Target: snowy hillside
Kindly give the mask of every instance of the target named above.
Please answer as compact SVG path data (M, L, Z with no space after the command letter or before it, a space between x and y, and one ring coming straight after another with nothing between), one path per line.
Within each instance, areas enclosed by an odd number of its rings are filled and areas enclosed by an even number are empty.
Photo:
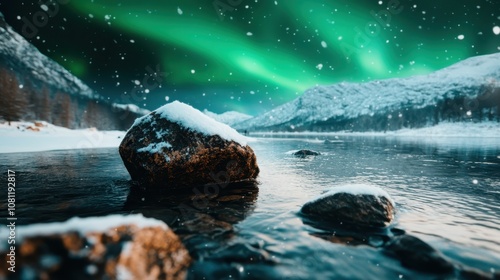
M221 114L217 114L209 111L205 109L203 112L206 115L222 123L232 126L237 123L239 123L247 120L253 118L253 116L234 111L229 111Z
M148 110L140 107L134 104L121 104L113 103L112 106L119 109L125 110L130 112L135 113L142 116L142 115L146 115L150 113L151 111Z
M51 89L73 94L80 94L92 98L98 98L89 87L61 66L38 51L38 49L25 40L22 36L15 32L5 21L4 17L0 12L0 65L13 69L17 73L21 74L25 78L31 77L36 84L45 84L49 85Z
M118 147L125 134L125 131L100 131L94 128L73 130L57 126L44 122L36 121L38 122L12 122L10 126L5 123L0 123L0 153L31 152L54 150L79 149L93 148Z
M466 118L486 118L490 120L498 118L499 113L500 63L500 52L495 54L473 57L443 69L430 74L406 78L399 78L361 83L341 83L329 86L319 86L309 89L300 97L260 116L238 123L234 127L239 129L293 131L294 130L380 130L392 130L407 127L419 127L437 123L443 120L457 121Z
M59 126L70 128L82 128L95 127L105 130L127 130L135 119L150 112L132 104L112 104L102 96L96 93L80 80L60 65L40 52L7 24L2 14L0 12L0 100L0 120L10 121L25 120L43 120Z

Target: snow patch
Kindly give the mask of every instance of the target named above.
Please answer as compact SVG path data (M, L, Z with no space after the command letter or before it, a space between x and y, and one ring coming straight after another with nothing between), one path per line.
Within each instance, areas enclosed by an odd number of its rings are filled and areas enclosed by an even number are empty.
M325 193L314 199L310 202L314 202L322 199L340 193L345 193L355 195L371 195L377 197L384 197L395 207L395 202L386 191L381 188L380 187L366 184L350 184L332 188Z
M148 152L153 154L155 153L159 153L163 148L167 148L167 149L172 147L170 143L166 142L160 142L158 143L152 143L145 147L138 149L137 152Z
M73 130L66 128L57 126L44 122L36 122L38 126L34 123L30 122L11 122L10 126L6 123L0 123L0 153L33 152L57 150L97 148L103 148L118 147L125 135L125 131L99 131L94 128Z
M135 278L131 272L125 267L124 266L119 264L119 265L116 266L116 276L118 280L131 280L135 279Z
M63 222L33 224L25 226L20 226L17 230L16 241L21 242L25 238L33 236L45 236L70 232L78 232L83 235L94 232L103 232L125 225L135 225L140 229L148 227L160 227L166 230L168 227L164 222L151 218L145 218L142 214L124 215L115 214L102 217L91 217L85 218L75 217ZM0 228L0 236L8 236L8 228ZM3 241L1 246L6 244Z
M163 118L176 123L193 131L201 133L208 136L214 135L218 135L224 139L237 142L243 146L247 145L247 138L239 134L236 130L225 124L221 123L206 115L189 105L178 101L173 102L165 105L155 110L152 114L158 114ZM152 115L148 115L136 120L133 126L135 126L151 118Z

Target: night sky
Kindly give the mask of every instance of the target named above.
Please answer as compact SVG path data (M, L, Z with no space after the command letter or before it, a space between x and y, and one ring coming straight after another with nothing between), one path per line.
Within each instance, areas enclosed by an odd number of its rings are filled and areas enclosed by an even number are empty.
M437 0L427 1L367 0L309 1L219 0L211 1L150 0L132 1L76 0L36 1L0 0L0 9L9 23L43 53L61 64L99 93L117 103L132 102L149 109L154 109L168 101L177 100L189 103L199 109L207 109L218 113L234 110L255 115L294 99L306 89L318 84L331 84L344 81L358 82L384 78L403 77L426 73L445 67L470 56L493 53L500 51L500 0Z

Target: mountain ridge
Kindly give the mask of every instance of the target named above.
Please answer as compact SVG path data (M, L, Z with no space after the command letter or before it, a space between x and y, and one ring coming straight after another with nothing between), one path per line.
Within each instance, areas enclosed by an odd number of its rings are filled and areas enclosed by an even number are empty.
M479 111L476 115L482 115L482 110L489 108L491 114L499 116L498 89L500 85L500 53L473 57L429 74L405 78L395 78L359 83L340 83L328 86L317 86L307 90L303 95L260 116L235 124L235 129L292 131L301 130L370 130L392 130L410 126L420 127L425 126L429 119L418 121L416 117L425 113L434 115L432 122L439 122L443 118L452 120L459 119L469 111ZM466 109L468 101L475 102L475 106ZM382 115L386 116L389 120L383 121ZM493 106L488 106L487 102L493 102ZM431 106L440 107L432 110ZM365 125L359 125L360 120Z
M53 90L58 90L73 94L79 94L91 98L97 99L101 97L94 93L93 90L86 85L79 79L73 75L67 70L57 63L44 55L34 46L27 41L10 26L5 21L3 14L0 11L0 63L6 67L17 73L31 73L32 81L38 86L42 84L47 84L51 86Z
M0 97L3 101L0 105L0 117L9 122L20 120L42 120L69 128L76 128L95 127L99 129L113 130L117 129L124 130L128 129L135 119L149 111L132 104L113 104L100 95L96 93L82 81L56 62L46 56L14 30L6 21L2 13L0 11Z

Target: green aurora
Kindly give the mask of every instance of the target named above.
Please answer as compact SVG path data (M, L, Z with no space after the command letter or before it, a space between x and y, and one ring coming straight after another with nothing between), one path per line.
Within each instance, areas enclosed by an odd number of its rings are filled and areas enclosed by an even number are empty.
M201 109L206 108L216 111L237 110L248 113L259 113L293 99L312 86L331 84L344 81L357 82L430 73L471 56L496 52L500 49L500 37L491 30L500 24L500 3L493 0L467 1L403 1L391 0L285 1L243 0L179 1L128 0L118 1L90 0L71 0L64 8L81 17L91 29L106 29L121 37L133 41L124 61L108 65L120 69L126 69L131 62L143 66L158 64L168 75L160 88L151 92L144 104L153 109L165 102L165 96L186 101ZM55 59L86 81L95 80L90 64L82 63L82 58L64 60ZM144 52L151 51L157 60L141 61L141 53L135 53L139 46ZM102 92L111 91L110 84L95 82ZM93 57L93 66L103 58ZM113 38L97 38L97 40L109 40ZM78 57L70 52L67 57ZM121 94L131 90L125 87Z

